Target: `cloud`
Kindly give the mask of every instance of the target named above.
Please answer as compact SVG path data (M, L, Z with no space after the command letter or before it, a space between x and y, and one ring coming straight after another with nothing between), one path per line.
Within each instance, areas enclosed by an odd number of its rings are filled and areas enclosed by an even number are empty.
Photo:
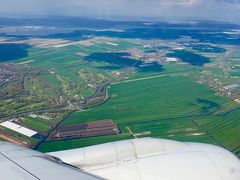
M237 21L240 20L240 13L239 9L240 5L240 0L0 0L0 15L8 14L9 15L45 15L78 16L108 17L118 16L141 17L148 17L171 18L173 19L182 18L215 19L224 20L233 20Z
M236 4L240 3L240 0L222 0L228 3L231 3Z

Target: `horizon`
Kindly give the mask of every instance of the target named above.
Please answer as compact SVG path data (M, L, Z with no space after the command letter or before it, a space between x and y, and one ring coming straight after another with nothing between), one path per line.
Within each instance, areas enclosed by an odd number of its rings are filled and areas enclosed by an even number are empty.
M37 15L29 17L30 15L24 16L26 15L18 16L4 16L0 15L0 18L3 19L23 19L21 20L29 19L33 19L31 20L38 19L62 19L66 18L79 19L88 20L86 19L93 20L106 21L110 21L115 22L113 21L119 22L123 21L124 22L136 22L163 23L182 24L180 23L187 24L208 23L224 23L231 24L240 25L240 21L235 21L216 19L209 19L193 18L189 17L178 19L165 18L157 17L137 17L121 16L103 17L83 16L72 16L52 15Z
M36 0L32 1L28 0L23 0L20 2L16 0L10 0L7 2L0 0L1 5L0 10L0 17L10 17L14 18L18 17L23 18L28 18L29 16L38 17L49 17L53 16L74 17L97 19L116 19L139 20L143 19L152 20L182 21L189 20L218 21L240 23L240 0L209 0L211 1L203 0L151 0L147 1L143 0L97 0L89 0L88 2L81 0L70 0L66 2L61 0L51 0L49 3L45 0Z

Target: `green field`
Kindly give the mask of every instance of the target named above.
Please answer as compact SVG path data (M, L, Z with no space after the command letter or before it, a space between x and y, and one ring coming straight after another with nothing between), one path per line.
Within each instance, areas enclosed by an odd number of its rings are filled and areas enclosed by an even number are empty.
M121 134L123 135L113 136L103 136L86 138L69 140L55 141L46 142L39 147L38 150L42 152L50 152L58 150L65 150L74 148L78 147L78 148L82 147L86 147L86 146L109 142L122 140L126 139L130 139L132 137L128 134Z
M22 123L26 126L39 132L44 132L48 131L51 127L51 123L49 122L45 122L47 121L40 118L35 118L29 117L25 116L27 117L22 117L21 120Z
M185 50L183 51L174 51L171 56L180 58L182 61L191 63L182 65L175 63L164 64L161 71L145 72L136 68L136 72L129 74L128 79L112 84L108 90L111 97L107 102L99 106L70 114L63 122L62 126L67 125L107 119L112 119L119 127L123 133L121 135L84 138L70 140L46 142L40 145L39 150L45 152L82 147L107 142L131 138L129 130L139 137L147 136L172 139L183 141L200 142L215 144L226 147L233 152L239 155L240 151L240 139L239 135L240 129L240 113L239 106L228 98L217 95L215 90L209 88L207 84L199 84L194 82L206 78L210 82L220 78L224 84L231 84L235 83L236 79L230 78L223 79L223 71L217 62L211 66L202 66L206 63L215 63L214 59L206 57L200 54ZM105 69L100 67L113 67L118 65L118 56L115 63L112 64L112 57L108 54L124 51L130 48L136 48L144 50L142 46L123 40L117 40L113 42L117 45L112 45L105 39L88 46L78 44L57 48L51 47L45 48L41 48L34 46L28 47L28 56L17 59L13 62L23 63L40 70L45 69L37 77L25 79L29 90L30 98L0 102L0 112L5 112L1 114L10 114L36 108L48 106L55 104L60 94L69 101L74 101L77 95L84 97L91 95L95 90L87 84L98 84L113 78L113 69ZM33 129L45 135L54 124L39 119L35 119L24 116L21 121L25 126ZM93 61L87 61L85 56L90 56L95 53L102 55L107 52L107 55L100 62L98 57ZM238 63L234 61L231 65L235 68L229 73L238 77ZM239 54L235 52L231 56L234 60ZM41 101L31 101L31 98L35 99L41 99ZM125 65L117 70L124 71ZM111 58L106 62L106 57ZM204 74L204 69L209 72Z
M119 125L124 134L129 133L129 127L133 133L139 134L146 132L151 134L141 136L147 136L174 139L182 141L204 142L223 146L238 154L240 139L238 132L240 131L239 119L240 111L235 103L224 97L215 95L215 92L206 85L198 84L192 79L188 77L173 74L171 75L164 75L145 77L141 77L138 79L131 79L112 85L110 89L111 98L107 103L85 111L72 113L64 122L66 125L104 119L111 119ZM44 151L50 151L73 148L96 144L97 139L93 138L82 138L84 139L52 142L46 143L41 145L39 150ZM98 143L109 142L109 136L102 137Z
M90 28L71 25L64 27L53 25L60 30L48 35L30 35L32 30L27 30L27 35L15 36L13 32L1 35L0 44L0 77L0 86L0 121L18 119L17 123L39 133L33 137L28 137L4 127L0 127L2 131L18 139L30 142L32 148L36 148L40 151L47 152L84 147L109 142L133 138L150 137L170 139L187 142L199 142L219 145L231 151L240 157L240 104L236 103L240 97L239 89L226 91L225 86L236 84L240 84L240 58L239 43L233 34L221 33L221 27L218 23L215 30L212 25L209 30L198 23L191 26L182 24L178 27L174 24L167 25L154 23L153 25L142 23L139 27L138 23L113 25L107 29L105 22L103 30L98 24ZM53 136L60 128L58 127L108 119L112 119L116 123L121 133L117 135L111 135L61 140L56 140ZM166 57L175 57L176 61L171 61ZM111 82L106 92L104 86ZM39 31L34 30L34 34Z
M199 85L189 78L181 76L166 76L155 76L151 79L143 78L139 80L129 81L111 86L110 93L112 97L110 101L103 105L87 110L84 112L77 112L72 114L65 122L65 124L71 124L96 120L111 119L120 124L124 123L146 121L160 119L173 118L183 116L190 116L210 113L232 104L231 101L223 97L215 96L214 91L209 89L206 85Z

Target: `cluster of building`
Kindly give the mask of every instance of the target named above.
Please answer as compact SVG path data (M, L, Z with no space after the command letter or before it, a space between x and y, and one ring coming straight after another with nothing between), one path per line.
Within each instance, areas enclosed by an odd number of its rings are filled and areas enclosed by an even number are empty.
M151 50L149 52L145 52L141 50L137 49L130 49L127 51L130 55L132 59L133 58L136 59L141 60L147 63L158 62L158 63L169 62L178 62L178 60L177 58L167 57L165 55L167 51L165 50L164 52L155 50L152 50L152 53Z
M17 76L15 72L13 71L12 71L14 67L13 65L13 68L11 63L2 63L0 67L0 85L7 83L15 79L16 77L17 79Z
M222 88L222 93L227 96L234 100L235 102L240 103L240 85L238 84L230 84L232 85L228 85Z
M52 117L49 116L45 114L41 115L33 114L28 115L33 118L40 118L46 120L52 120Z

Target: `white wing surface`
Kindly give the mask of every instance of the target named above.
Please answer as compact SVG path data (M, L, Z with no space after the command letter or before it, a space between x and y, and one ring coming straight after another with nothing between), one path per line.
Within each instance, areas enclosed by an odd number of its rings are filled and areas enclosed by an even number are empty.
M199 143L186 143L163 139L145 138L136 139L114 142L98 145L82 148L56 152L50 153L51 155L59 158L65 162L81 168L87 172L112 180L240 180L240 161L230 152L222 148L217 146Z
M67 165L48 155L22 147L6 142L0 142L0 179L3 180L55 180L53 179L62 180L94 180L101 179L83 172L76 168Z

